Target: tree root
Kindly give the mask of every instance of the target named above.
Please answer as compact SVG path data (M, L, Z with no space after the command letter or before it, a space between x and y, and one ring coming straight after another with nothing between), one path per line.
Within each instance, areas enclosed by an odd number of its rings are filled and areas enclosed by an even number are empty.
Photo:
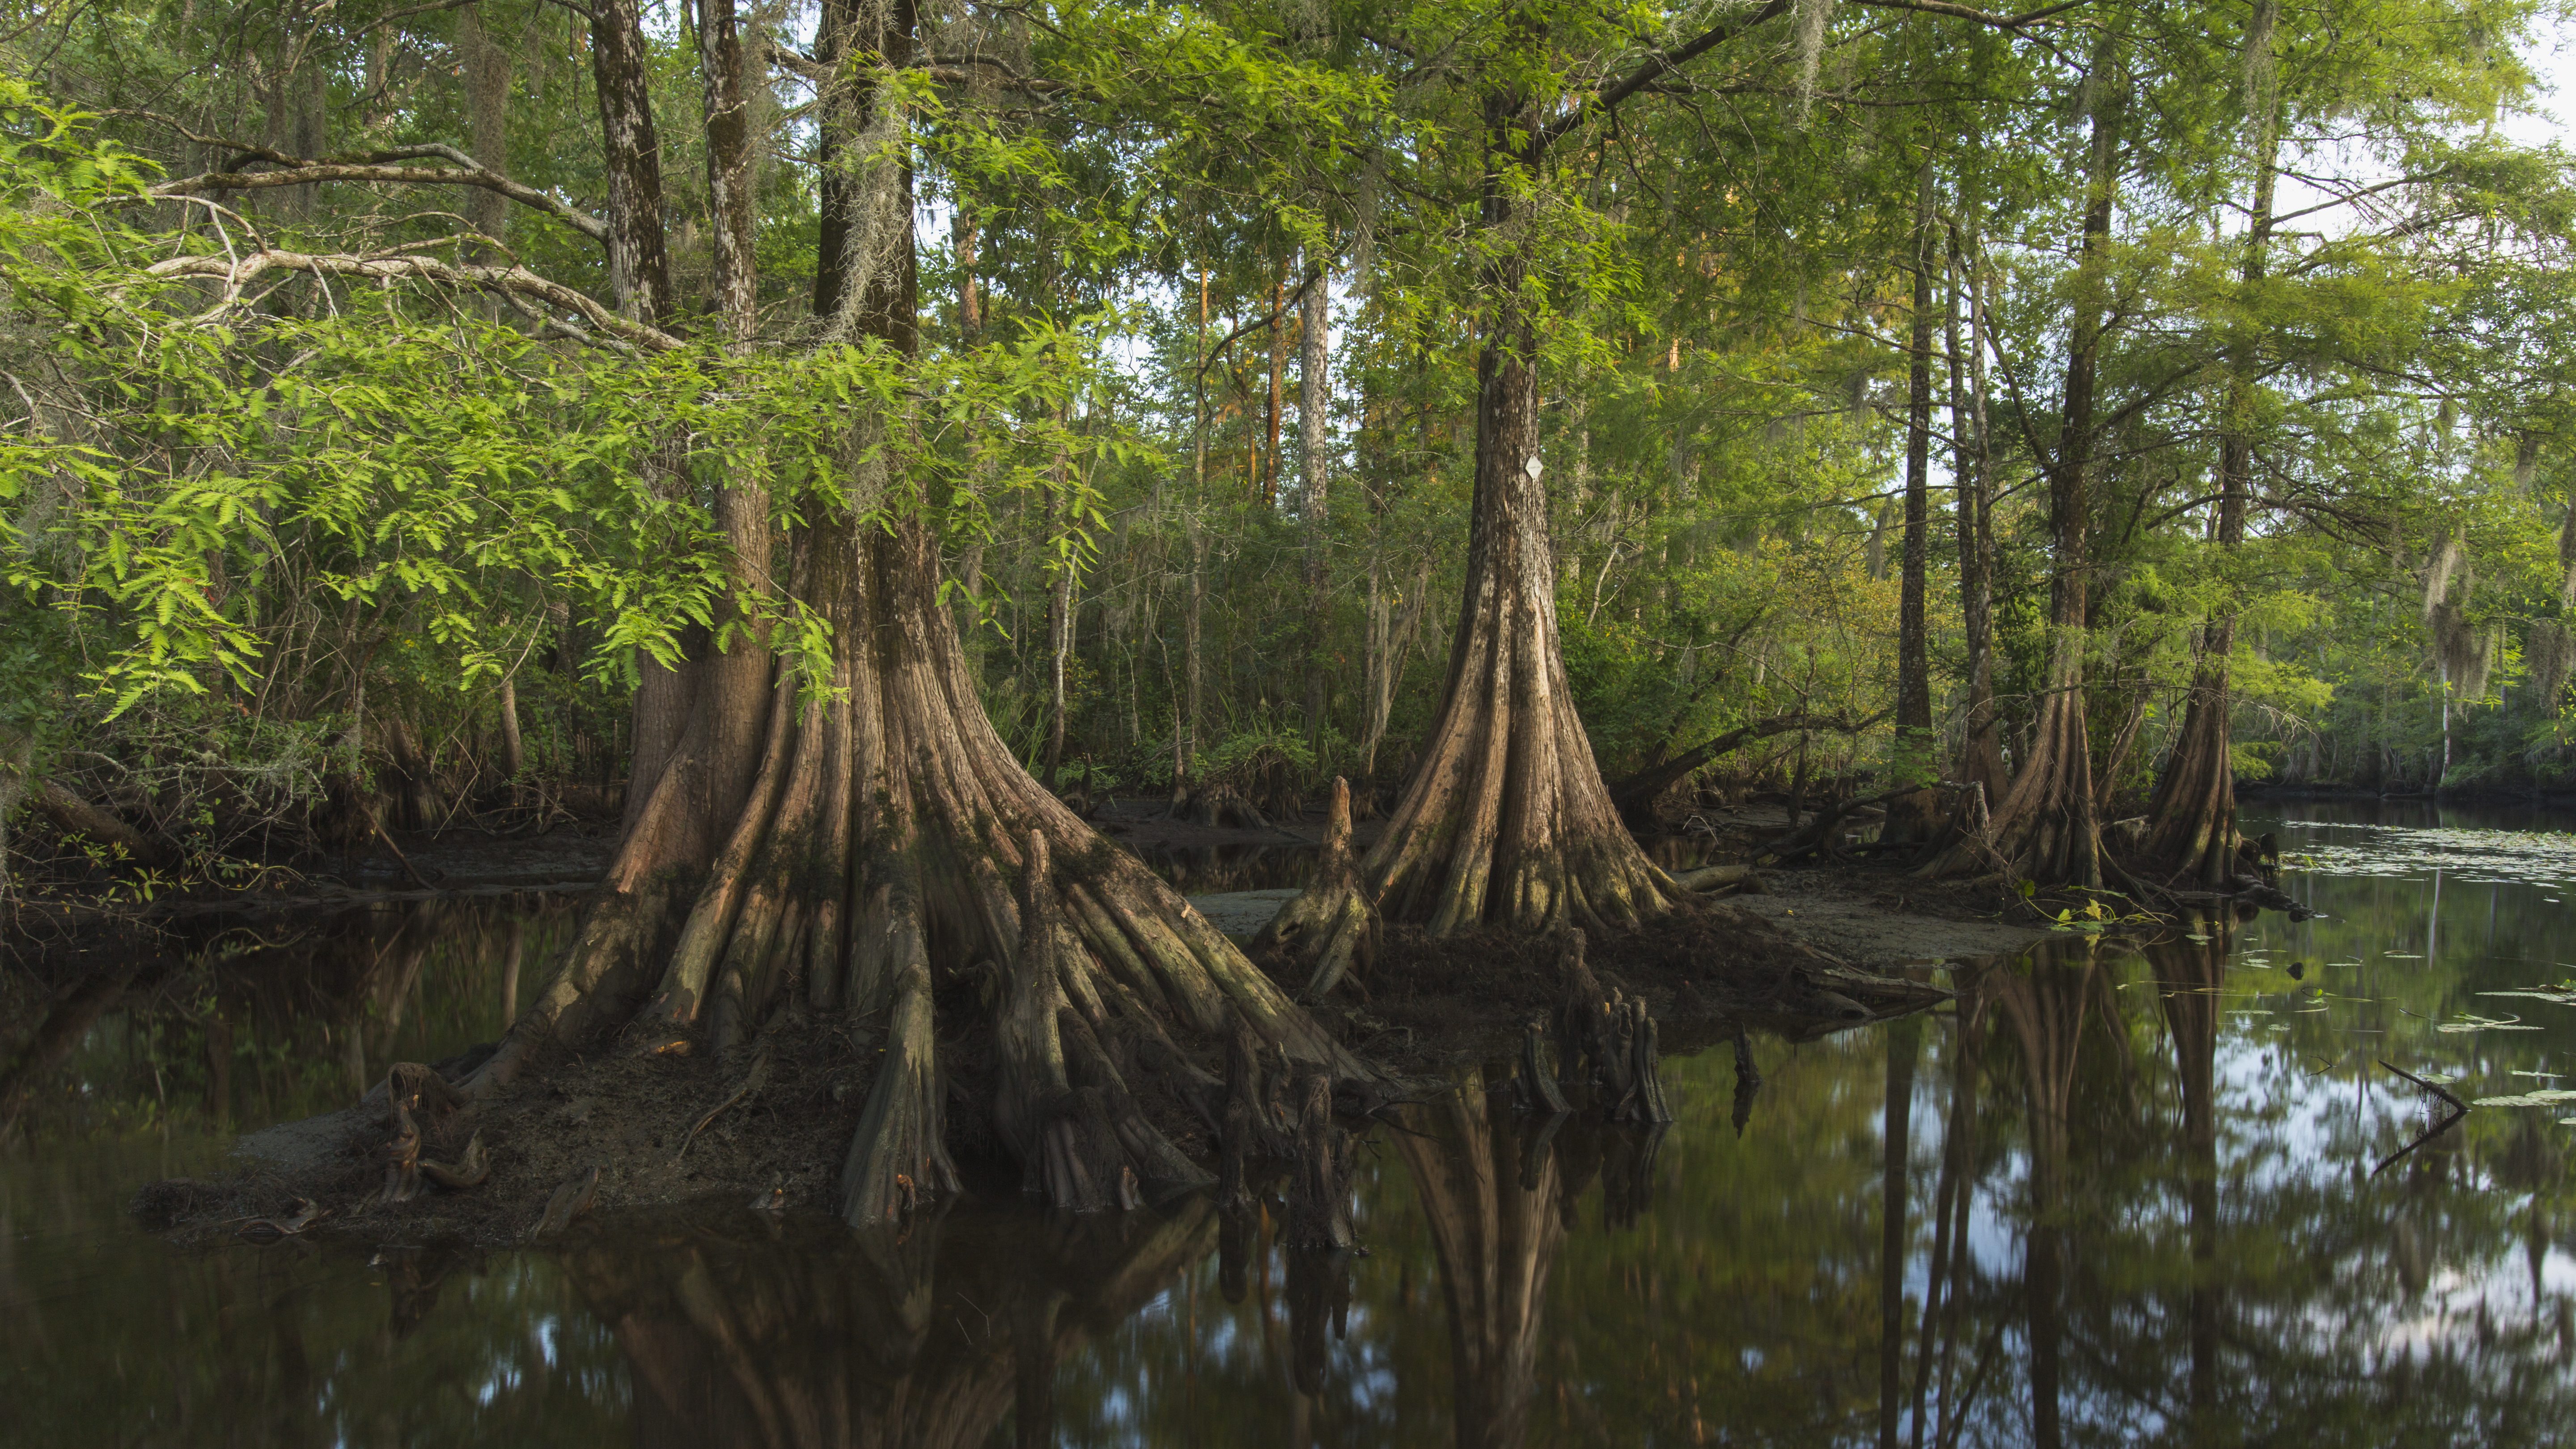
M1359 874L1351 850L1351 794L1346 780L1337 776L1333 784L1321 859L1315 880L1287 904L1255 935L1254 951L1283 950L1308 969L1308 982L1297 998L1310 1004L1330 993L1356 962L1364 971L1375 956L1378 916Z
M1524 1112L1543 1112L1551 1116L1562 1116L1571 1110L1558 1082L1544 1061L1543 1046L1547 1036L1546 1017L1537 1017L1526 1024L1513 1088L1516 1105Z
M419 1161L419 1173L441 1188L449 1190L465 1190L480 1186L489 1178L493 1164L479 1132L470 1138L464 1150L454 1162Z
M944 1093L935 1061L934 1022L928 962L917 906L909 894L890 900L888 939L893 998L888 1045L841 1176L844 1219L854 1227L900 1221L925 1203L955 1194L961 1186L944 1144Z
M406 1202L421 1194L423 1171L435 1169L431 1180L448 1186L444 1178L473 1178L463 1186L477 1185L489 1171L488 1160L476 1175L471 1161L479 1149L479 1135L472 1136L457 1163L423 1163L424 1147L451 1143L470 1126L471 1102L428 1065L405 1062L390 1066L384 1084L387 1100L387 1125L393 1135L377 1153L386 1163L385 1183L379 1201L389 1204Z
M742 1080L732 1092L696 1120L684 1137L673 1159L675 1165L684 1157L690 1145L723 1112L756 1096L766 1082L772 1059L772 1040L764 1036L755 1046L749 1066Z
M1605 988L1585 963L1585 936L1580 930L1567 929L1560 964L1565 986L1551 1024L1563 1077L1591 1085L1595 1103L1610 1120L1665 1123L1675 1120L1660 1080L1656 1026L1642 998L1629 998L1615 988Z
M995 1031L1001 1071L995 1098L996 1126L1024 1165L1024 1188L1061 1210L1079 1213L1142 1206L1148 1187L1158 1194L1205 1185L1210 1179L1145 1118L1125 1085L1123 1074L1085 1017L1066 997L1059 965L1083 949L1079 939L1060 919L1046 836L1033 830L1027 840L1018 910L1018 963L1007 975Z

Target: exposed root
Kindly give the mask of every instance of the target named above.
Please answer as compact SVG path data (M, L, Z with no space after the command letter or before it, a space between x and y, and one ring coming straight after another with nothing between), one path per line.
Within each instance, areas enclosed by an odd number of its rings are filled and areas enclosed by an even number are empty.
M469 1140L462 1154L453 1162L420 1161L419 1173L441 1188L449 1190L464 1190L481 1186L491 1175L493 1163L480 1133L476 1133Z
M675 1163L684 1158L690 1145L722 1113L753 1098L766 1083L772 1056L772 1041L764 1037L754 1048L752 1058L743 1078L736 1088L694 1122L672 1158Z
M1564 991L1552 1023L1561 1071L1568 1078L1591 1085L1596 1105L1612 1120L1669 1124L1674 1117L1660 1082L1656 1026L1643 998L1631 998L1614 988L1605 988L1585 963L1585 937L1578 929L1565 932L1561 967Z
M1026 844L1018 909L1018 962L1007 974L995 1032L1001 1072L995 1095L995 1125L1024 1166L1024 1188L1061 1210L1080 1213L1142 1206L1148 1186L1158 1194L1203 1185L1209 1181L1138 1109L1119 1069L1085 1017L1066 998L1059 963L1081 940L1060 920L1046 837L1032 830Z
M295 1201L290 1213L282 1217L255 1217L243 1222L237 1230L237 1236L253 1243L270 1243L301 1234L322 1219L329 1216L329 1211L310 1199L300 1198Z
M917 907L909 895L890 901L887 951L892 963L888 1043L864 1115L853 1137L841 1180L842 1216L854 1226L899 1221L925 1204L956 1195L961 1185L944 1143L944 1094L936 1064L929 968Z
M1512 1084L1516 1106L1524 1112L1539 1112L1560 1117L1571 1110L1558 1082L1544 1059L1544 1045L1547 1038L1547 1018L1533 1018L1525 1027L1518 1062L1518 1069Z
M468 1130L471 1114L469 1101L432 1068L418 1063L397 1063L389 1069L384 1085L390 1140L377 1152L386 1164L380 1202L401 1204L418 1196L423 1190L423 1147L447 1151L458 1136ZM452 1176L471 1175L462 1162L429 1164ZM478 1136L468 1143L467 1157L479 1143ZM488 1175L488 1161L481 1170Z
M1311 1003L1329 994L1355 963L1365 969L1376 953L1378 915L1354 862L1351 847L1351 796L1346 780L1337 776L1333 784L1321 858L1314 880L1263 927L1252 944L1255 951L1282 949L1309 968L1308 980L1298 999Z

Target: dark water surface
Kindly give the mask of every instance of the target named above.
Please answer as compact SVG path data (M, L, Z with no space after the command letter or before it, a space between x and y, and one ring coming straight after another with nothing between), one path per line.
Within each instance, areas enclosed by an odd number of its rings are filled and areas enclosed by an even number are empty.
M2567 1168L2576 1090L2575 902L2576 838L2554 821L2307 805L2282 809L2284 848L2316 859L2290 886L2326 914L2295 926L2277 915L2151 945L2072 937L2026 958L1957 969L1958 1009L1798 1045L1756 1039L1762 1086L1746 1103L1723 1051L1666 1062L1680 1121L1661 1133L1520 1118L1477 1081L1370 1134L1358 1185L1365 1258L1311 1259L1197 1203L1119 1218L1056 1222L1013 1203L965 1205L899 1239L857 1239L824 1222L772 1223L734 1205L603 1223L563 1253L384 1253L305 1243L181 1253L132 1228L120 1208L141 1181L214 1166L231 1131L341 1103L394 1060L432 1058L494 1034L567 933L565 901L365 911L257 941L207 934L197 962L99 1016L24 1143L0 1156L0 1442L11 1444L698 1445L2566 1444L2576 1439L2576 1214ZM2427 1124L2421 1094L2374 1064L2381 1058L2493 1103L2374 1179L2371 1169Z

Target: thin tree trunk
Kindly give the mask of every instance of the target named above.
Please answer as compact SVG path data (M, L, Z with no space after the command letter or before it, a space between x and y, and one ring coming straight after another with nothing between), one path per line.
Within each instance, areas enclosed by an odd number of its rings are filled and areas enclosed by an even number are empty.
M1279 265L1274 282L1271 313L1268 325L1269 357L1269 397L1266 415L1267 446L1260 483L1260 495L1265 507L1277 507L1283 418L1286 330L1284 314L1287 265L1283 260Z
M1067 676L1072 644L1072 571L1058 540L1064 514L1063 499L1070 486L1069 461L1059 448L1053 464L1050 487L1044 503L1040 540L1042 567L1047 578L1047 657L1048 729L1043 760L1043 779L1050 790L1057 787L1066 736ZM1063 410L1059 407L1056 425L1065 426Z
M517 704L514 678L505 675L500 685L498 711L503 747L505 781L515 789L524 772L524 752L521 726Z
M1958 233L1951 233L1949 311L1946 328L1958 538L1967 693L1959 778L1982 784L1989 801L2000 797L2007 779L2000 748L1993 684L1992 586L1992 474L1987 427L1984 316L1973 241L1964 257ZM1969 315L1970 356L1963 371L1958 316L1964 286Z
M1920 168L1913 228L1911 319L1909 350L1906 462L1903 520L1894 771L1900 784L1938 779L1930 693L1926 605L1926 571L1928 560L1928 471L1930 442L1934 208L1934 169L1928 153ZM1933 796L1926 790L1892 805L1882 838L1917 841L1931 833Z
M1309 743L1322 738L1330 665L1327 649L1331 614L1328 569L1330 459L1328 451L1328 397L1329 272L1323 260L1312 261L1301 307L1300 360L1300 443L1304 480L1300 509L1305 526L1304 580L1308 594L1307 722Z

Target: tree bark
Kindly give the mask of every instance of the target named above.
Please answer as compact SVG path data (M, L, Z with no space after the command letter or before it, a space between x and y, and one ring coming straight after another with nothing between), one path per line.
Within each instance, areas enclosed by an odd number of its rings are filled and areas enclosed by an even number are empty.
M1299 507L1305 527L1304 580L1308 594L1307 720L1309 742L1320 740L1328 692L1329 661L1327 650L1331 614L1328 581L1329 502L1328 399L1329 272L1323 261L1312 261L1301 304L1300 335L1300 446L1304 488Z
M508 103L512 68L508 50L487 32L482 2L462 8L457 17L457 41L463 63L471 150L476 161L489 170L505 175L510 171L506 144ZM496 243L503 241L509 199L494 189L473 187L463 197L467 222L476 232ZM487 260L489 254L478 248L468 259ZM491 298L486 305L497 309L498 298Z
M1679 888L1644 856L1619 820L1572 702L1559 641L1548 499L1541 481L1537 319L1523 288L1530 264L1530 217L1517 213L1513 198L1537 158L1540 108L1535 98L1501 87L1484 98L1486 165L1479 225L1498 244L1479 281L1487 322L1479 356L1476 461L1467 571L1443 703L1414 777L1358 874L1385 919L1421 922L1436 936L1487 925L1529 930L1633 923L1666 910Z
M672 300L662 217L663 203L658 136L651 104L649 54L640 23L640 0L594 0L590 51L603 140L603 167L606 181L611 285L619 310L633 320L657 326L669 318Z
M1949 310L1945 328L1954 450L1953 455L1967 694L1959 778L1983 785L1988 800L2001 797L2007 778L1999 744L1993 682L1992 578L1992 473L1986 408L1985 327L1982 292L1973 240L1964 248L1954 231L1950 251ZM1970 357L1962 363L1958 315L1964 289L1969 316Z
M1934 170L1928 153L1920 168L1912 233L1912 284L1909 350L1906 467L1904 490L1895 747L1892 784L1928 782L1939 777L1934 752L1926 612L1926 568L1928 560L1928 470L1930 437L1934 206ZM1890 810L1884 839L1920 840L1930 833L1932 822L1929 791L1900 801Z
M2097 429L2096 400L2101 348L2106 328L2105 272L2122 158L2126 76L2114 73L2118 53L2106 38L2093 55L2096 91L2085 177L2085 198L2058 449L2047 465L2054 560L2049 655L2031 738L2010 788L1994 808L1987 840L1964 838L1923 868L1932 875L2003 867L2026 878L2095 889L2101 884L2099 831L2087 723L2085 658L2088 635L2090 476Z
M1119 1208L1158 1188L1204 1179L1139 1113L1129 1079L1142 1070L1185 1100L1203 1100L1217 1080L1195 1061L1241 1029L1286 1059L1344 1077L1365 1071L1218 932L1132 856L1107 845L1025 771L985 715L949 609L941 605L933 503L914 485L890 481L881 510L813 517L802 530L791 586L831 627L835 689L801 703L763 667L759 742L738 753L704 702L623 846L556 978L520 1016L471 1089L488 1092L567 1050L722 1048L747 1038L797 991L810 1009L864 1015L887 1026L885 1054L843 1171L843 1213L855 1225L897 1220L954 1187L943 1131L950 1093L937 1059L942 1040L976 1033L1002 1070L987 1111L1034 1188L1065 1209ZM844 293L841 321L907 355L918 345L910 233L895 260ZM859 172L870 215L912 216L909 169L891 161ZM898 436L883 417L852 418L851 467L871 467L875 440ZM890 8L875 21L899 33L850 36L851 48L886 53L909 40L910 15ZM988 987L953 993L968 1019L943 1022L938 983L990 971ZM742 789L716 811L709 782L740 776ZM691 854L671 842L692 829Z
M2230 668L2236 621L2235 603L2230 597L2215 609L2201 630L2190 695L2151 803L2143 855L2163 870L2189 874L2208 888L2226 885L2234 870L2236 802L2233 787ZM2276 0L2258 0L2247 43L2255 174L2241 276L2250 289L2266 276L2278 157L2277 94L2269 50ZM2215 533L2221 571L2231 574L2243 537L2251 485L2253 412L2259 387L2251 344L2240 342L2230 348L2230 373L2220 451L2220 491ZM2233 591L2234 578L2226 577L2221 587Z

